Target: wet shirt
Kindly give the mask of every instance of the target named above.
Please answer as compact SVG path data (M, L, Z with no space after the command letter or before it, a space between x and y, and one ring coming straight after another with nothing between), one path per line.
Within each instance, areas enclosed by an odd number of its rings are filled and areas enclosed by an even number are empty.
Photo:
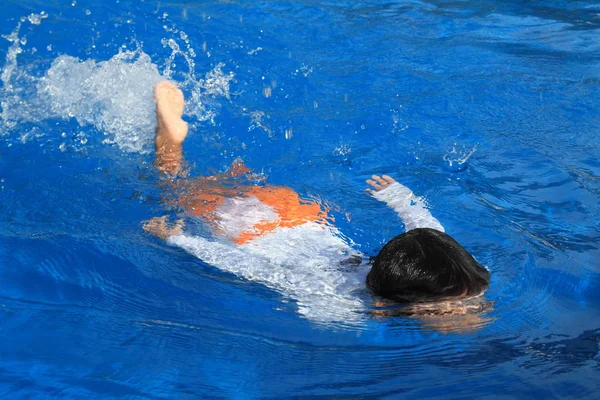
M216 186L209 190L199 191L182 200L191 216L203 217L217 237L214 241L199 235L185 233L170 237L168 242L182 248L211 265L249 280L255 281L277 290L295 300L300 313L313 320L332 321L360 321L364 314L364 304L361 298L367 273L370 267L366 262L347 264L348 260L360 260L361 254L353 243L327 221L327 214L317 202L302 200L291 188L253 186L240 189ZM419 227L429 227L443 231L443 226L428 212L424 201L403 185L395 183L373 195L397 211L407 230Z
M327 215L316 202L301 199L297 193L290 188L271 186L251 186L233 196L223 189L212 190L194 195L184 201L192 214L202 217L211 222L217 234L221 234L239 245L248 243L254 239L273 233L277 228L291 228L308 223L326 223Z

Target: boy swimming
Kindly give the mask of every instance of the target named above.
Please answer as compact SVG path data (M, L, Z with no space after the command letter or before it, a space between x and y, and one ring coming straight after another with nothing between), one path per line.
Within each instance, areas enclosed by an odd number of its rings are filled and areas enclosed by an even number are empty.
M391 302L412 305L403 309L403 314L441 314L455 312L459 307L447 306L453 302L475 298L482 294L489 285L490 274L458 243L444 232L443 226L430 213L421 198L389 176L374 176L365 182L371 187L366 191L374 198L383 202L396 211L406 227L406 232L390 240L379 253L371 266L362 261L363 257L328 219L327 212L316 202L302 199L293 189L280 186L251 184L252 173L240 160L236 160L225 174L214 176L180 180L172 186L178 194L175 202L191 221L201 220L210 230L212 239L186 232L186 222L182 219L170 224L165 217L153 218L144 225L145 230L187 251L213 266L276 289L296 301L300 312L309 317L322 320L345 319L364 312L364 305L358 296L365 284L373 293ZM187 123L183 122L184 96L174 83L164 81L155 85L154 94L157 114L156 147L156 165L163 172L172 175L182 173L183 158L182 147L188 131Z

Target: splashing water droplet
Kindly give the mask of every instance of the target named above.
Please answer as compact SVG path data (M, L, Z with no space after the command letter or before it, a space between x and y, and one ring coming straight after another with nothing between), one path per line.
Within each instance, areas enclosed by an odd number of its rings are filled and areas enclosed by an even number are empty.
M468 162L470 158L477 150L477 146L472 147L474 148L468 149L464 147L457 149L456 143L443 157L443 164L445 169L451 172L460 172L466 170L468 167Z
M333 155L337 156L341 156L343 157L348 155L351 154L352 150L351 146L349 144L345 143L341 143L340 145L336 147L333 151Z
M269 137L273 136L272 130L263 121L264 117L269 118L269 116L266 116L264 112L260 111L254 111L249 114L251 119L251 123L247 131L251 131L258 128L266 132Z
M0 120L4 121L5 125L9 127L13 126L12 122L6 120L6 108L12 104L14 97L6 96L14 91L12 82L13 76L17 71L18 64L17 61L17 56L22 53L21 42L19 35L22 24L28 21L34 25L39 25L42 19L48 18L46 12L42 12L39 14L31 14L27 17L21 17L15 29L8 35L2 36L12 44L8 49L6 54L4 67L2 68L0 78L3 84L2 91L0 94L2 94L4 98L2 102L2 111L0 115Z
M39 14L33 14L33 13L28 16L27 19L31 24L35 25L39 25L41 24L41 20L48 17L47 13L43 11Z
M405 123L402 119L400 115L400 110L391 110L392 112L392 120L393 124L392 131L394 133L399 133L404 131L408 129L409 125ZM401 106L398 108L400 109L403 107Z
M121 150L142 153L151 151L155 125L155 109L151 90L157 82L176 75L180 88L191 94L186 104L186 115L197 121L213 121L216 113L205 106L207 97L215 98L220 97L230 98L229 85L235 76L232 72L226 73L222 71L224 64L219 63L202 78L196 78L195 65L188 36L174 28L168 31L178 37L163 40L163 44L172 50L162 74L138 43L136 50L128 50L128 46L122 46L118 53L107 61L83 60L66 55L57 57L43 76L32 76L17 64L17 55L22 52L19 34L22 24L30 20L34 23L47 17L40 13L37 17L22 18L11 34L5 37L11 44L6 54L5 63L0 71L2 83L0 87L0 122L2 134L9 134L21 123L40 123L49 119L74 119L82 126L91 126L106 135L104 143L117 145ZM187 71L175 70L175 57L182 57ZM82 145L88 142L88 136L78 140ZM181 46L175 40L186 40ZM47 51L52 50L52 44L47 44Z

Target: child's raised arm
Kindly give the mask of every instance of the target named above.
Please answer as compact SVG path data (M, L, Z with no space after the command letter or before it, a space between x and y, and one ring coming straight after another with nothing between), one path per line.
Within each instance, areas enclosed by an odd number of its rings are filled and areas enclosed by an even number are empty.
M407 187L399 183L389 176L385 175L380 176L374 175L365 182L373 188L366 191L374 197L374 198L385 203L395 211L396 211L404 224L407 231L418 228L431 228L442 232L446 231L436 218L432 216L421 197L417 196Z

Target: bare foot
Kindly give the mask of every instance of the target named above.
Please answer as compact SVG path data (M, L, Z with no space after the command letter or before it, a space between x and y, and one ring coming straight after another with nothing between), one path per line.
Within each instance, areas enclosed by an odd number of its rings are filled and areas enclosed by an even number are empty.
M154 92L154 99L156 104L157 124L155 144L156 152L156 160L158 168L168 173L175 174L181 170L182 152L182 144L187 135L188 129L188 124L181 118L184 110L184 99L183 94L179 88L173 83L168 81L162 81L155 85Z
M162 81L155 85L154 92L154 99L156 104L157 122L157 137L160 136L174 144L181 144L184 140L187 134L188 128L187 123L181 118L184 110L184 96L180 89L173 83L169 81Z
M373 174L372 179L366 180L366 183L373 187L375 189L366 189L367 193L372 194L376 192L380 191L386 188L390 185L396 182L393 178L387 175L378 176Z

